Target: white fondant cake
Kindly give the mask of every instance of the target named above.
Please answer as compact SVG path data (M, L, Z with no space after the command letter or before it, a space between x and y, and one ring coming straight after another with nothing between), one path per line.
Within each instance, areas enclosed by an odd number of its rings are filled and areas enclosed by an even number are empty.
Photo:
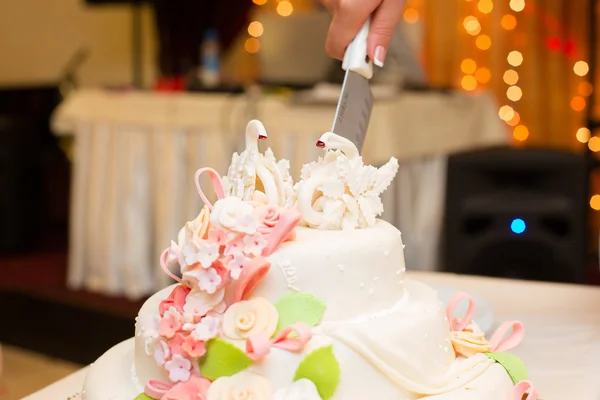
M405 266L400 231L375 217L381 213L379 195L389 185L398 166L394 159L380 169L364 165L350 142L329 133L318 144L327 149L326 157L305 167L302 180L291 191L286 163L275 163L269 152L269 169L261 165L264 156L253 146L252 135L266 137L266 131L258 121L249 123L246 152L235 156L224 186L213 170L199 170L211 173L219 201L203 209L198 218L188 223L160 259L164 270L178 263L182 279L180 283L164 289L149 298L138 313L134 338L115 346L94 363L85 382L84 397L88 400L130 399L193 400L329 400L373 399L390 400L427 398L433 400L510 400L515 383L526 378L521 361L503 351L517 344L523 332L519 323L511 322L512 334L504 341L504 330L487 341L468 314L457 321L439 300L436 291L421 283L404 279Z

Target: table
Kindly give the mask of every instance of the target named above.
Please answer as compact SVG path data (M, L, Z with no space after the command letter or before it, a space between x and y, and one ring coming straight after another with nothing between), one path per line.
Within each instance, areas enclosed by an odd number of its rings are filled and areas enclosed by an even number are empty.
M167 94L86 90L71 95L57 110L53 119L53 129L60 135L74 135L75 140L71 206L68 284L73 289L85 289L110 295L123 295L135 299L156 291L169 284L169 279L158 267L159 254L176 236L184 222L193 219L201 208L193 183L193 173L198 167L211 166L222 173L226 172L232 153L240 150L246 122L252 118L261 118L269 132L268 145L272 147L277 157L289 159L296 177L302 164L315 160L321 153L315 145L317 138L330 128L336 104L296 104L287 96L272 96L205 94ZM451 152L507 143L509 137L504 125L498 118L495 103L491 96L451 93L403 93L376 101L363 154L366 161L379 166L393 155L400 160L400 169L394 184L383 196L385 211L383 218L397 226L405 234L407 267L433 271L436 267L445 193L446 159Z
M525 324L526 336L522 344L513 351L527 363L530 373L530 377L540 389L544 400L597 400L600 396L600 380L596 377L600 363L600 288L576 285L518 281L505 279L487 278L441 273L409 271L408 278L417 279L436 287L449 287L466 291L484 298L490 303L496 316L496 321L519 319ZM65 399L81 389L87 368L85 368L72 375L26 398L25 400Z

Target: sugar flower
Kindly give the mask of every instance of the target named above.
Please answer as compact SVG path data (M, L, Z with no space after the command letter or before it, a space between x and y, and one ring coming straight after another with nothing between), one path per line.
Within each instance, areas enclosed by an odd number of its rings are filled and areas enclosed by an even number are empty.
M184 357L178 354L174 354L171 360L170 360L165 363L165 368L169 373L169 379L173 382L177 382L181 381L184 382L189 379L191 374L190 371L192 367L191 361Z

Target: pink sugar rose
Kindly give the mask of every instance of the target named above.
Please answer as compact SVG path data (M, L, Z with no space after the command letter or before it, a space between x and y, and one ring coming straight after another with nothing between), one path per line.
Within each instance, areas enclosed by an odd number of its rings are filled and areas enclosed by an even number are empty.
M185 303L186 298L191 289L189 287L182 285L177 285L171 293L168 298L160 302L159 306L159 310L161 318L169 308L174 307L178 312L183 312L183 307Z
M263 235L267 243L262 252L262 256L267 256L273 253L280 245L286 241L295 239L295 228L301 218L301 214L297 211L271 205L261 205L255 209L255 214L260 222L257 232Z
M201 340L197 340L193 335L190 335L185 338L183 343L181 346L182 350L191 358L198 358L202 356L206 353L205 342Z
M167 311L165 312L159 324L159 334L164 337L168 338L172 338L182 327L181 316L177 310L173 306Z
M208 389L210 385L210 381L198 376L191 376L187 382L180 382L176 384L166 393L162 396L160 400L206 400Z

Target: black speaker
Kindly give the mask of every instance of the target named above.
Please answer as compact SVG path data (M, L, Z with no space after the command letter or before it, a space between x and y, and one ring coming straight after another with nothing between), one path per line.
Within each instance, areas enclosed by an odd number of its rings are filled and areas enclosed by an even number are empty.
M587 233L588 165L584 155L551 149L530 148L520 149L501 147L457 154L449 156L444 229L444 248L443 267L445 271L468 274L534 280L581 283L585 278Z

